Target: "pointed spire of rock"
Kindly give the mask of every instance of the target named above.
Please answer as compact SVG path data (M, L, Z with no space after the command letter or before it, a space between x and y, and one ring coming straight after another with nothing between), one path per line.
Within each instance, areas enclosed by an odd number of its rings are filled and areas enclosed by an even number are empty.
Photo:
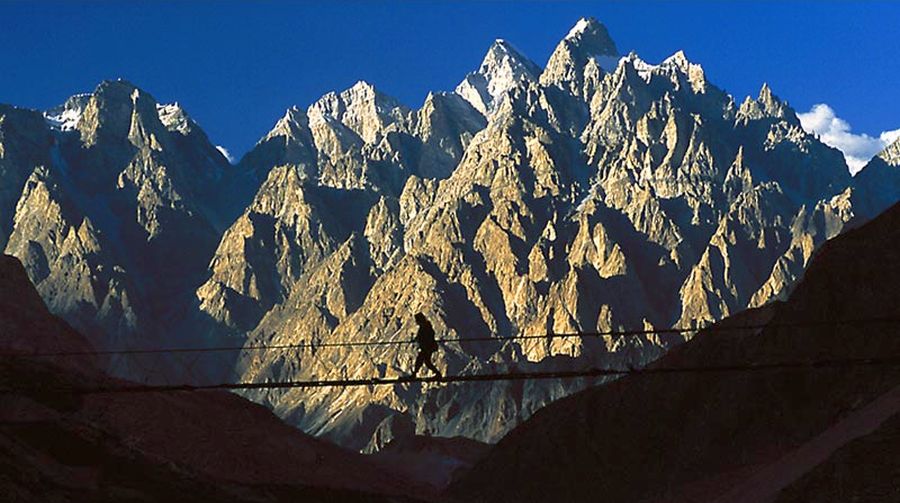
M615 43L610 36L605 26L595 18L590 17L588 18L581 18L569 32L562 42L568 41L577 46L586 53L595 56L613 56L618 57L619 53Z
M298 131L302 131L308 129L308 119L305 111L296 106L290 106L285 113L276 123L272 130L259 142L261 143L268 139L281 136L291 138L298 136Z
M767 82L764 82L761 87L757 101L764 107L764 110L774 110L779 107L780 103L777 99L773 94L772 91Z
M375 143L380 138L386 127L394 123L406 121L411 111L393 98L381 92L368 82L361 80L340 93L329 92L308 108L307 112L310 125L316 127L333 120L339 122L354 132L366 143Z
M541 71L540 67L523 55L504 39L497 39L488 50L478 70L467 75L465 79L457 86L455 92L472 105L477 110L487 116L494 108L497 101L508 91L515 87L522 80L536 82Z
M285 114L280 118L266 136L261 139L252 150L245 155L240 162L243 171L252 172L257 182L262 183L266 178L273 167L287 165L299 167L302 171L311 177L315 176L316 146L310 130L308 117L305 110L292 106L286 110ZM242 199L249 199L252 194L242 194Z
M536 78L541 71L540 67L518 51L512 44L503 39L496 39L487 52L479 68L478 72L485 75L507 72L516 76L523 76Z
M546 68L540 77L541 85L555 85L568 90L580 96L584 96L585 73L587 66L598 67L605 72L610 72L615 69L620 58L618 51L605 26L594 18L581 18L557 46L550 58Z
M660 68L677 72L683 74L687 79L690 84L693 91L697 93L705 92L707 84L704 72L701 65L690 62L686 56L683 50L679 50L671 56L663 61Z
M763 83L757 99L755 100L748 96L741 105L738 111L737 116L738 122L745 123L750 120L757 120L765 118L773 118L792 119L792 122L799 122L794 113L787 103L779 99L772 91L770 87L767 83Z
M164 128L159 118L157 103L153 97L130 82L122 79L104 81L99 84L89 99L77 124L83 141L89 146L94 145L102 137L118 140L127 140L133 143L143 143L152 141L150 137Z
M724 182L726 195L732 200L736 199L740 193L751 190L753 186L753 181L752 174L744 159L744 146L740 145L735 158L728 170L726 174Z

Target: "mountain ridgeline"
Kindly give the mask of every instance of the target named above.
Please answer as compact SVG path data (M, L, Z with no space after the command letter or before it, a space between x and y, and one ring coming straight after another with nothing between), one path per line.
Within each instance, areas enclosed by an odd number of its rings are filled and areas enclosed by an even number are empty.
M704 326L739 311L787 297L819 245L851 226L873 217L900 198L900 144L893 144L852 179L842 155L803 130L793 109L767 86L739 103L708 80L703 68L679 52L654 65L632 53L622 57L603 24L584 18L561 41L543 69L501 39L452 92L431 92L419 109L411 109L365 82L327 94L304 110L293 106L238 164L231 166L179 104L163 105L127 81L108 81L46 113L0 106L0 248L20 259L49 308L88 336L97 348L303 344L297 348L194 355L190 361L161 356L112 357L107 363L111 371L141 381L223 380L262 381L386 377L409 374L416 354L412 346L320 347L338 341L409 341L414 334L413 313L425 312L441 338L456 338L435 355L446 375L640 365L660 356L685 338L664 336L511 339L517 335ZM450 385L414 383L380 387L264 390L246 393L295 425L354 449L375 451L400 432L469 437L491 443L546 404L593 383L584 380Z

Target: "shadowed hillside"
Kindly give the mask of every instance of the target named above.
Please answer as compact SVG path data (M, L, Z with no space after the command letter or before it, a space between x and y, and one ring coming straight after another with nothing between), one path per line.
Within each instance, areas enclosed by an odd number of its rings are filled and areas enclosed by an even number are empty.
M111 501L356 501L360 502L405 501L403 494L428 495L427 486L410 483L379 468L363 456L312 438L281 422L269 410L226 392L110 394L80 395L72 391L82 388L134 384L109 378L85 358L29 358L28 353L55 351L82 351L90 348L81 336L47 310L16 258L0 255L0 398L0 488L4 501Z
M839 321L878 318L900 319L900 207L895 206L872 222L827 242L814 258L804 278L786 303L739 314L720 323L744 325L770 319L768 329L735 333L705 331L650 367L742 366L771 362L809 362L806 367L760 371L634 375L566 398L548 406L504 438L488 456L453 486L453 493L463 499L477 501L595 501L601 493L608 502L767 501L780 494L783 501L860 501L892 501L896 496L896 468L886 447L898 443L896 423L900 413L900 368L896 365L814 366L815 361L900 356L900 326L896 323L834 324ZM831 325L799 328L790 324L822 321ZM874 487L864 481L873 479L882 481ZM863 461L874 473L856 464Z

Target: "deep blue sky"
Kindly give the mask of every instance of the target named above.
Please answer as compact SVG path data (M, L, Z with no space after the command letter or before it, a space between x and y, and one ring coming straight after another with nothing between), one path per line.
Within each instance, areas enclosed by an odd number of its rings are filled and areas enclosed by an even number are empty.
M57 104L73 93L89 91L103 78L128 78L163 102L179 101L217 143L240 155L253 145L291 104L305 106L329 90L340 90L363 78L410 106L418 107L429 90L452 90L468 71L475 69L494 38L505 38L542 66L557 43L580 16L593 16L605 23L623 54L633 50L650 62L657 62L679 49L704 66L709 80L738 97L754 94L764 80L801 112L815 103L826 102L858 132L873 134L900 127L900 59L895 51L900 43L900 3L782 2L743 3L603 2L315 2L98 2L0 2L0 102L41 109Z

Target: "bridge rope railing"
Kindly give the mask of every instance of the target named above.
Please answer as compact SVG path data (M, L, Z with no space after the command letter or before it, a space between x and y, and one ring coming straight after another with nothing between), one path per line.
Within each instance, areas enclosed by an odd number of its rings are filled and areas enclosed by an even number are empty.
M739 364L699 366L652 366L640 368L593 368L584 370L558 371L513 372L427 377L365 378L297 381L278 381L255 383L242 382L199 385L184 384L170 385L120 384L93 386L79 386L29 389L28 391L51 394L93 395L99 394L191 392L225 390L235 391L244 390L340 387L376 386L423 383L437 383L444 384L477 382L588 378L682 374L718 374L783 371L812 371L826 369L843 369L857 367L895 367L900 371L900 355L858 358L794 360L775 362L755 362ZM0 393L22 393L23 388L15 389L0 389Z
M766 329L788 329L881 324L900 324L900 317L871 317L854 319L810 321L733 325L714 325L706 327L681 327L558 333L528 334L501 336L454 337L438 339L439 343L461 343L484 342L502 343L512 341L535 340L548 340L572 338L618 338L657 335L679 335L702 332L742 332ZM173 354L184 353L229 352L339 348L408 345L417 344L414 339L398 339L396 340L359 340L316 342L305 342L289 344L256 344L202 347L142 348L95 350L31 352L23 351L0 352L0 357L62 357L130 355L169 353Z

